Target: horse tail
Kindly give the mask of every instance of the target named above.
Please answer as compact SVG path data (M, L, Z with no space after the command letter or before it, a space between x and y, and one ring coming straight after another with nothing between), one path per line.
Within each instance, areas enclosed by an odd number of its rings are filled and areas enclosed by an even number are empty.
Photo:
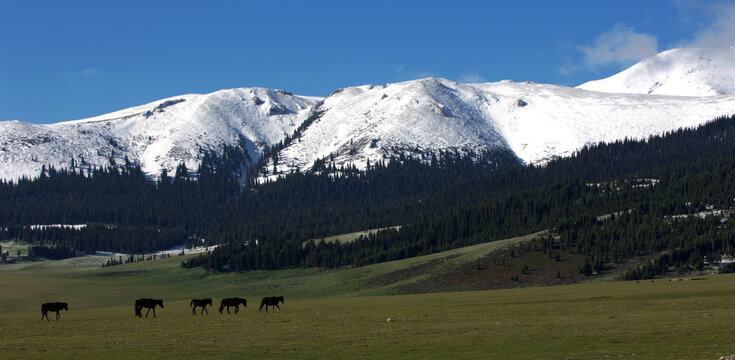
M261 301L260 308L259 307L259 312L262 311L264 305L266 305L266 302L267 298L263 298Z
M223 310L225 306L225 301L223 300L222 299L219 309L220 314L222 314Z

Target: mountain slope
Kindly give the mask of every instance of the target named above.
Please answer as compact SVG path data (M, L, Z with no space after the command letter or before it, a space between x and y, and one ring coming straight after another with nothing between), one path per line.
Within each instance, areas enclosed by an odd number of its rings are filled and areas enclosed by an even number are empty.
M704 96L727 95L735 94L735 47L727 48L681 48L665 51L645 59L624 71L605 79L591 81L577 87L588 90L611 93L625 93L686 96Z
M473 150L478 151L495 148L507 148L505 140L492 121L488 120L471 98L472 94L446 80L429 78L401 83L378 86L363 86L341 89L328 96L319 110L323 112L319 119L313 122L300 138L282 151L279 157L279 167L285 171L296 168L307 169L318 159L333 156L335 165L353 164L360 168L365 168L368 159L374 163L393 154L404 153L434 152L440 149Z
M119 164L127 157L131 162L140 163L143 171L152 176L158 175L163 167L171 171L183 161L189 169L196 169L202 150L221 150L224 145L239 146L255 161L259 156L261 147L278 142L297 128L319 102L318 98L294 96L284 91L258 88L244 88L218 91L210 94L178 96L88 119L45 125L35 125L16 121L0 122L0 177L7 178L37 175L44 164L60 167L68 167L72 159L84 169L86 164L107 165L111 157Z

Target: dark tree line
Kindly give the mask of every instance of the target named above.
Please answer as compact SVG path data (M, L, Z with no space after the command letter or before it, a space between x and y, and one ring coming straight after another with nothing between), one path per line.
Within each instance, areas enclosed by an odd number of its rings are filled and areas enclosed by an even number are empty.
M404 217L391 225L404 224L400 230L385 230L347 244L304 242L307 234L274 234L268 237L265 232L233 234L232 239L209 255L199 257L182 264L187 267L200 265L219 270L268 269L289 266L318 266L327 268L349 265L363 265L408 257L555 228L561 233L563 245L588 256L592 270L601 270L605 261L668 249L674 245L670 240L662 240L663 233L676 231L676 222L665 217L693 213L710 203L720 209L732 209L735 188L732 183L735 154L734 118L722 118L696 129L681 130L641 141L630 140L587 147L570 158L556 160L543 167L525 167L513 166L468 177L442 187L422 202L422 212L412 221ZM604 226L598 225L597 216L634 208L632 214ZM724 243L708 253L712 258L718 253L733 251L730 246ZM695 242L690 233L686 233L677 241L688 244ZM712 222L708 233L721 234L723 230L712 229ZM403 208L403 214L410 213L410 208Z

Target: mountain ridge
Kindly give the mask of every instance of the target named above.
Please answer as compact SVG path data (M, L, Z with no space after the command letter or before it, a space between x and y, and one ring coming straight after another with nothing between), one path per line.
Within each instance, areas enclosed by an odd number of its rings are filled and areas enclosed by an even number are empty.
M735 68L735 51L734 47L719 51L696 49L674 49L655 55L610 78L583 84L576 88L528 82L503 81L491 83L464 84L441 78L430 78L380 85L365 85L339 89L324 98L294 95L282 90L259 88L226 89L207 94L180 95L90 118L46 125L37 125L14 121L0 122L0 178L10 179L36 176L43 165L67 168L73 159L80 168L130 161L138 164L149 177L157 177L164 168L170 173L181 163L195 170L204 151L221 151L227 145L246 152L245 169L257 162L270 146L283 145L265 161L262 176L273 179L295 170L308 171L318 161L327 159L337 165L351 165L363 170L371 162L386 160L395 155L421 156L442 151L474 153L497 149L509 149L525 164L542 164L555 157L570 155L587 144L631 138L641 138L685 127L693 127L715 118L735 113L735 90L723 88ZM690 80L698 82L694 90L719 87L725 95L685 96L690 89L677 83L657 87L657 92L636 93L630 85L623 94L614 86L621 77L633 85L650 84L649 76L640 75L643 67L658 76L691 65L691 60L716 59L717 66L706 67ZM298 137L283 144L298 129ZM664 90L681 92L673 95L663 95ZM662 66L660 59L667 59L671 66Z

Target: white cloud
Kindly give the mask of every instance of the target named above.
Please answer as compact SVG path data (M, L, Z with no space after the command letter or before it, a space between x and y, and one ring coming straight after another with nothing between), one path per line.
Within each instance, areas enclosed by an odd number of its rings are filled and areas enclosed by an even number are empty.
M459 76L458 81L464 83L478 83L487 82L487 79L480 75L477 71L473 70L467 73L461 74Z
M735 4L716 3L708 6L705 10L711 16L712 20L708 22L710 25L697 32L690 43L684 45L688 47L727 47L735 45Z
M644 58L658 53L658 46L656 37L651 35L636 32L633 28L621 24L617 24L610 30L602 34L597 37L593 46L581 46L578 48L584 55L584 62L588 67L592 68L611 65L628 66Z
M586 69L595 69L601 66L616 65L621 68L627 67L640 60L659 52L657 39L655 35L636 32L634 28L621 24L617 24L610 30L597 36L593 45L585 45L576 47L584 56L580 62L569 61L565 64L557 67L556 71L561 74L568 75ZM678 40L666 45L666 49L674 47L696 47L723 48L735 46L735 2L703 2L695 0L673 0L672 4L678 11L681 22L699 25L699 29L688 38Z

